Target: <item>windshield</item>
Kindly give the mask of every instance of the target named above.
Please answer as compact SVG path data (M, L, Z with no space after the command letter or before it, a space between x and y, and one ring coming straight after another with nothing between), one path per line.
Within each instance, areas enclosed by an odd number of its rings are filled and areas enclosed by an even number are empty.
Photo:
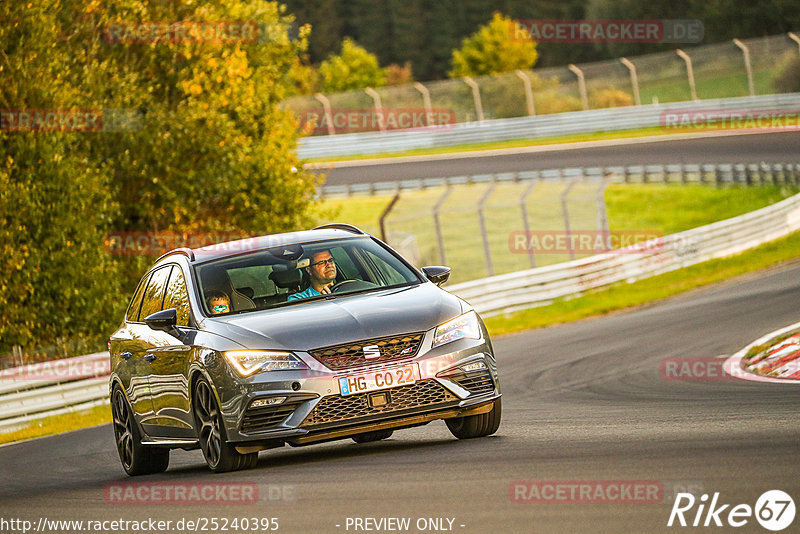
M369 237L358 237L281 246L244 255L215 260L195 267L205 313L210 316L249 312L282 306L301 305L309 301L418 283L420 279L407 265L388 250Z

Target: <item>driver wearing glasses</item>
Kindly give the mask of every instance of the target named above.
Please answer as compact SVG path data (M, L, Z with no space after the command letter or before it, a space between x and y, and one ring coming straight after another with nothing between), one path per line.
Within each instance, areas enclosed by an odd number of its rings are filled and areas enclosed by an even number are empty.
M290 295L287 300L290 301L302 299L330 293L330 288L335 282L337 271L334 259L328 249L311 254L311 264L305 269L310 279L310 285L306 290Z

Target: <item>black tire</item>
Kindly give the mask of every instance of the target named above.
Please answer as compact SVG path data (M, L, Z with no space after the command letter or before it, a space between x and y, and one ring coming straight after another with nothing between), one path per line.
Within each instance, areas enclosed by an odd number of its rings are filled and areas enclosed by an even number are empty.
M129 476L134 476L164 472L168 468L170 450L166 448L145 446L141 444L141 433L133 417L133 413L121 388L117 386L113 389L111 402L112 412L112 420L117 448L123 468Z
M219 473L252 468L257 464L258 453L240 454L227 440L221 415L216 398L210 385L205 379L201 377L194 386L192 408L200 446L207 464L212 471Z
M394 430L377 430L356 435L352 437L352 440L357 443L365 443L383 440L388 438L392 436Z
M501 399L494 400L494 405L491 411L487 413L470 416L446 419L445 422L451 433L458 439L467 439L487 436L495 433L498 429L500 424L502 413Z

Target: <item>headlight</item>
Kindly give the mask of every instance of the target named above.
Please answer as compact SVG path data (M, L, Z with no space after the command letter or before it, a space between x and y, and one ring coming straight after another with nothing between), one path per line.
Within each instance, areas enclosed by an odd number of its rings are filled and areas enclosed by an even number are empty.
M480 339L481 333L478 317L474 311L470 311L442 324L437 327L435 331L432 346L434 348L459 339L465 338Z
M249 376L261 371L272 371L302 369L308 368L301 360L291 353L285 352L250 350L236 350L224 352L225 357L239 374L243 376Z

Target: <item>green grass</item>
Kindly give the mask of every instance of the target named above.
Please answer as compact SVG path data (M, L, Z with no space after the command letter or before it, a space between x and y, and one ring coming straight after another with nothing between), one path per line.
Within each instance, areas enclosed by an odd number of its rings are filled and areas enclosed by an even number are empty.
M689 290L776 265L800 257L800 231L735 256L713 260L628 284L620 283L576 298L559 300L549 305L492 317L486 319L487 328L493 337L550 325L583 319L654 302Z
M33 421L26 427L9 433L0 433L0 444L15 442L69 431L98 425L111 422L111 411L109 405L100 405L86 410L47 417Z

